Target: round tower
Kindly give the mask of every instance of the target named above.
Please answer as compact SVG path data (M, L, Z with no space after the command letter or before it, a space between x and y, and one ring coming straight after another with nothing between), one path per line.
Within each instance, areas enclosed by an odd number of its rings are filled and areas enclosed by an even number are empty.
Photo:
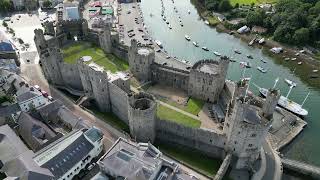
M148 46L138 46L137 41L134 39L131 40L131 45L129 49L128 60L131 73L139 80L145 82L150 81L151 79L151 65L153 64L155 57L154 49L152 47Z
M145 93L140 92L139 94L132 95L129 99L129 104L128 113L129 121L130 133L133 138L140 142L149 142L153 143L155 139L156 131L155 132L156 114L156 103L155 99L152 95Z

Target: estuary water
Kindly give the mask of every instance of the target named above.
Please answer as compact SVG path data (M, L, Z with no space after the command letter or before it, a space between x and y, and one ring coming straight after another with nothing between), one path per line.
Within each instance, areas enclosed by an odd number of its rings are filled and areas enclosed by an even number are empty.
M309 114L305 119L308 124L302 133L289 145L282 152L287 157L297 160L303 161L320 166L320 141L316 139L320 136L320 79L309 79L312 69L305 64L297 65L298 61L286 61L270 57L266 50L248 46L247 44L239 39L225 33L220 33L214 28L208 26L200 17L194 5L188 0L175 0L175 4L170 0L163 0L165 9L164 13L172 28L171 30L161 16L161 0L142 0L141 5L141 9L143 13L145 25L151 37L162 42L164 48L170 56L176 56L177 58L186 60L193 64L199 60L211 58L218 59L213 53L215 51L233 58L238 62L229 63L228 78L232 80L238 80L242 76L243 70L239 65L239 61L249 61L253 67L245 71L245 77L253 77L251 81L259 86L267 88L272 87L276 78L280 78L277 87L283 95L287 94L289 87L284 81L285 78L295 81L298 85L292 91L289 98L301 104L309 91L310 95L304 106L309 112ZM268 73L262 73L257 70L257 65L267 69ZM251 84L250 89L258 95L258 89ZM199 43L199 47L195 47L192 43L193 40ZM185 35L191 36L191 41L186 41ZM234 53L235 48L243 53L239 54ZM200 48L206 46L210 51L205 51ZM179 19L180 15L183 27L180 26ZM248 59L246 55L252 55L253 59ZM268 63L263 63L261 59L265 60ZM175 6L178 12L175 11L174 6ZM187 11L190 10L190 15Z

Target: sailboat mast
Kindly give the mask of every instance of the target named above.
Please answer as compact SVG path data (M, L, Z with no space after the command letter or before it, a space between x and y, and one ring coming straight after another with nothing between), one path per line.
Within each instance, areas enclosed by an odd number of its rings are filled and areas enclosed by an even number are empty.
M310 90L309 92L302 103L301 106L302 107L306 101L310 94Z
M290 95L291 91L293 88L293 86L290 86L290 88L286 96L287 99L289 95Z
M279 79L278 77L275 81L275 83L273 87L274 90L276 86L279 80Z

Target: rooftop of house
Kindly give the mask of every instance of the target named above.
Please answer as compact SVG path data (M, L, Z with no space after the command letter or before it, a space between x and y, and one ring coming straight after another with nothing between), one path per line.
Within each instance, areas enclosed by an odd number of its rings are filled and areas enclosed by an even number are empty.
M121 177L125 178L129 180L137 179L144 180L148 180L152 177L163 179L163 180L172 178L173 179L183 179L187 180L192 179L191 177L182 172L178 168L178 164L175 163L162 158L162 154L159 150L149 143L138 143L130 142L124 139L119 138L115 143L108 151L98 162L100 166L102 171L107 174L116 177Z
M85 132L91 130L82 129L80 130L76 130L49 145L36 153L33 159L40 167L49 169L55 177L60 177L63 175L76 164L83 159L87 157L89 153L95 146L89 141L90 137L85 136Z
M24 92L19 95L17 95L17 98L16 98L19 104L20 103L30 100L29 99L37 98L35 97L42 96L41 92L37 91L39 90L34 89L30 89L29 91Z
M29 150L16 133L7 125L2 125L4 126L0 126L0 160L3 164L4 163L8 161L11 160L20 155L20 154Z

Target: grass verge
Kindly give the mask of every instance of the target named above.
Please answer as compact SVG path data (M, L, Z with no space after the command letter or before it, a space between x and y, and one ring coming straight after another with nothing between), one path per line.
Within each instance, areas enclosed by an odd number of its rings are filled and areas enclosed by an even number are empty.
M203 154L199 151L188 148L183 146L177 145L172 145L161 143L155 145L160 148L160 150L186 164L187 164L198 171L202 172L202 173L207 175L213 177L218 170L222 162L221 160L217 159L211 158Z
M87 107L89 110L102 120L106 122L108 124L120 130L122 130L128 133L130 132L129 127L129 126L118 118L115 114L111 113L101 112L95 108L93 107Z
M195 128L199 128L201 124L202 123L198 120L192 118L179 112L178 112L167 107L159 104L157 110L157 116L161 119L166 120L173 121L180 124L190 127Z
M205 103L204 101L198 99L192 98L189 99L187 105L185 106L182 105L170 100L162 98L161 100L165 102L182 110L190 113L194 115L198 115L198 114L201 110Z

